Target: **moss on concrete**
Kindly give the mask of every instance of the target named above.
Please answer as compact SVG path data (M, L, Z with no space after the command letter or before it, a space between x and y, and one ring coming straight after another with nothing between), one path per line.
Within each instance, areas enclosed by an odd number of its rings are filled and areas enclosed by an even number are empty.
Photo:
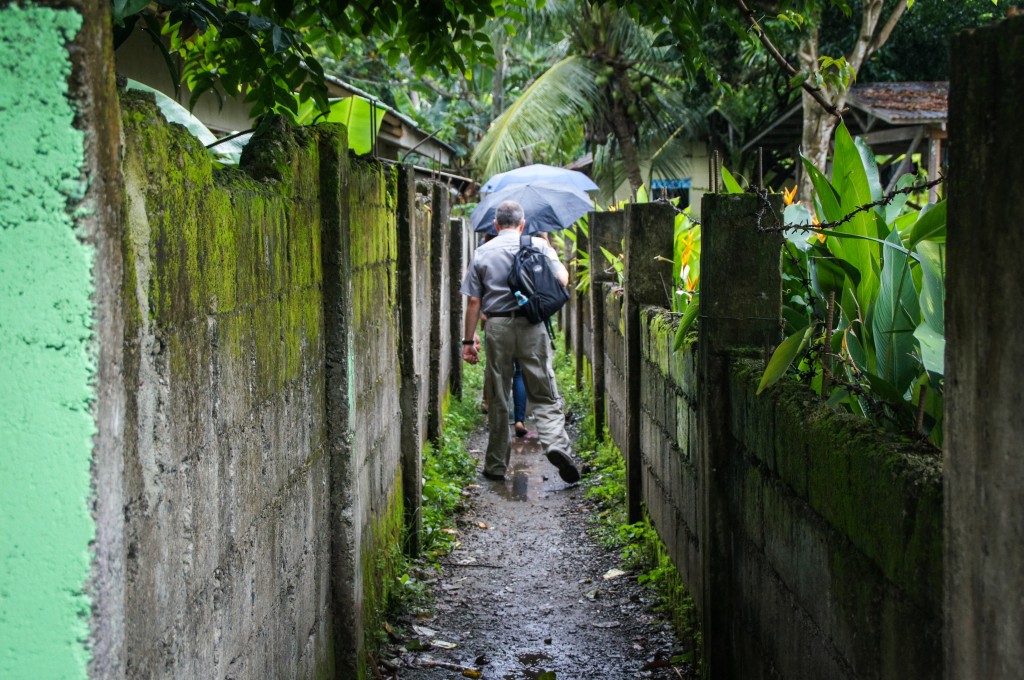
M773 432L761 432L755 427L735 433L749 452L757 441L771 440L775 460L762 461L837 532L850 540L896 587L905 592L921 609L937 616L941 611L942 573L942 484L941 459L925 445L918 445L880 431L862 419L829 409L803 386L782 382L758 398L754 397L764 364L744 359L735 363L735 395L744 399L748 425L771 423ZM748 414L768 411L762 419L751 419Z
M390 595L390 589L397 579L398 570L403 563L401 541L404 523L404 508L402 492L402 477L400 469L397 474L384 510L373 522L370 538L363 547L362 553L363 609L365 613L364 629L366 633L364 648L368 653L374 653L380 648L385 616L385 611ZM359 667L365 669L369 659L361 659Z

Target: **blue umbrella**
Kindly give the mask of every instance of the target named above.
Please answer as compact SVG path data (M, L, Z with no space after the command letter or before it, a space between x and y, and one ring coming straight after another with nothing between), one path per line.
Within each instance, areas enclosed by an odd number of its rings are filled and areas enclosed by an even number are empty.
M593 208L592 201L584 192L571 186L556 184L536 183L511 186L489 195L483 199L469 216L475 232L494 233L494 220L496 206L507 200L514 200L524 208L527 234L545 231L556 231L568 227Z
M492 193L509 186L542 182L548 184L568 184L583 191L597 190L598 186L588 177L580 172L542 164L534 164L494 175L481 187L480 193Z

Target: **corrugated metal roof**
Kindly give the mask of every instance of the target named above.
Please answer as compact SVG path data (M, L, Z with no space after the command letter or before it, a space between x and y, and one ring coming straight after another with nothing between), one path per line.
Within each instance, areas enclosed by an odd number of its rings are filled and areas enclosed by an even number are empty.
M948 106L948 82L892 82L890 83L872 83L852 88L848 98L849 104L879 118L891 124L902 125L921 123L940 123L946 121Z

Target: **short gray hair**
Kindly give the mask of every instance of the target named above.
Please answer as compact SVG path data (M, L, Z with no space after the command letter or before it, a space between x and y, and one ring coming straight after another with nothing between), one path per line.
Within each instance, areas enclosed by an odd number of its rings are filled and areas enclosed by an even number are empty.
M524 221L524 212L522 206L517 202L513 200L507 200L498 205L495 211L495 219L498 229L502 229L512 227L517 227Z

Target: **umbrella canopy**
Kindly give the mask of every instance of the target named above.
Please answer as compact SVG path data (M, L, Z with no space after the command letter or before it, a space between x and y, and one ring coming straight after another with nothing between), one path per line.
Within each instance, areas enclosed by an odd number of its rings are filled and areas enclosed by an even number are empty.
M568 184L583 191L597 190L598 186L588 177L580 172L542 164L532 164L492 176L480 189L480 193L491 193L510 186L541 182L549 184Z
M506 200L514 200L524 208L527 234L545 231L556 231L568 227L593 208L591 199L583 191L567 185L536 183L511 186L489 195L480 202L470 215L474 231L485 233L495 233L494 221L496 207Z

